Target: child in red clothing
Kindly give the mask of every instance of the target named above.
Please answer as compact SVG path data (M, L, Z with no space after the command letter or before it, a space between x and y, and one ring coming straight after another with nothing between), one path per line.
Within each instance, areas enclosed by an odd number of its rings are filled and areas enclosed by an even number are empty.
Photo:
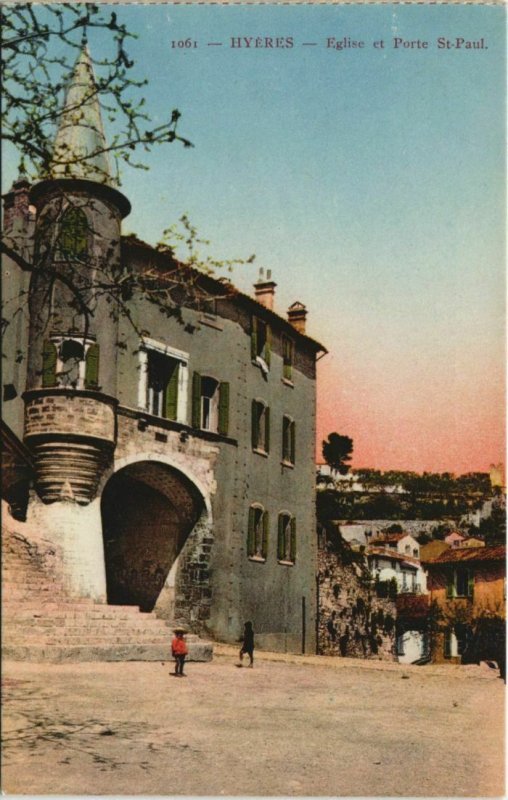
M175 676L185 676L183 670L185 658L188 653L187 645L184 636L185 631L181 628L176 628L174 637L171 644L172 650L172 654L175 660Z

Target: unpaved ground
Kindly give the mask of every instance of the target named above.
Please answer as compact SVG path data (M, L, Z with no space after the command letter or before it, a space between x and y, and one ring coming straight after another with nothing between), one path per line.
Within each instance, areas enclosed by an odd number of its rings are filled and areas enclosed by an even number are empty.
M236 668L232 649L223 646L211 664L188 664L188 678L178 679L168 676L168 663L128 663L45 665L6 663L3 668L3 791L9 794L117 794L407 796L499 796L504 794L504 685L488 667L407 667L342 659L258 657L254 670Z

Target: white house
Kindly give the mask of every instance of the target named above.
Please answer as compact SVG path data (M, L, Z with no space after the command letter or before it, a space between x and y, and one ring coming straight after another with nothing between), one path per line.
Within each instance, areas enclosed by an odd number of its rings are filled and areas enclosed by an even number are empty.
M369 544L375 547L381 547L398 553L402 555L406 555L418 559L420 558L420 546L417 540L410 534L403 532L398 532L394 533L383 533L376 535L370 539Z
M403 593L423 593L427 592L426 581L426 575L421 566L419 559L411 555L400 553L395 550L384 547L371 545L366 552L370 573L381 582L390 581L393 577L396 581L398 592Z

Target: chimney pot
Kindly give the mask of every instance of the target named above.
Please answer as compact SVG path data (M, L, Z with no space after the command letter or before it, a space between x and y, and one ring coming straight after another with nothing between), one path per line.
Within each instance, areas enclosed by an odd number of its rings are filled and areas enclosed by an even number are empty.
M270 310L273 310L275 291L277 285L271 278L271 270L267 271L266 281L264 278L264 272L263 268L260 268L260 276L258 282L254 284L255 298L258 302Z
M297 301L288 308L287 317L289 323L298 331L303 334L306 332L306 324L307 310L304 304Z

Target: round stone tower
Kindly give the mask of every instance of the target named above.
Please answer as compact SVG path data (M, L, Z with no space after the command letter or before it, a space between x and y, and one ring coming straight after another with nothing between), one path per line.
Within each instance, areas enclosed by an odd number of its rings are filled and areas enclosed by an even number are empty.
M34 460L37 492L44 504L70 499L84 506L94 498L102 472L111 459L115 445L116 412L117 319L114 312L114 303L107 289L114 281L120 269L120 222L130 211L130 203L117 189L109 167L106 145L92 64L86 45L77 60L67 92L48 177L33 186L29 199L36 209L34 248L34 267L29 296L30 323L24 438Z

